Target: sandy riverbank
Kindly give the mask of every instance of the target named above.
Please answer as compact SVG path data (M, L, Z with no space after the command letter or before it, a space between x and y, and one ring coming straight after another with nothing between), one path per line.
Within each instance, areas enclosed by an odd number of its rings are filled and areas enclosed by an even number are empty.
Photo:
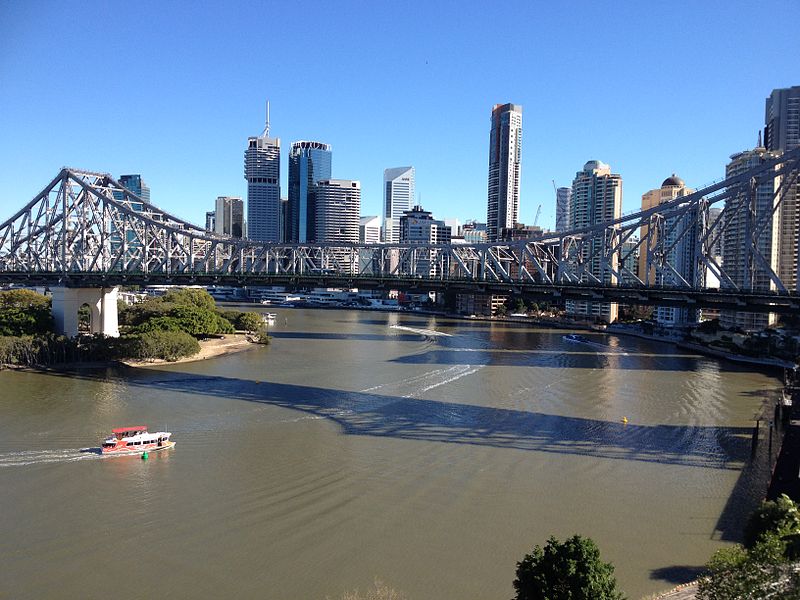
M131 367L140 367L164 364L175 364L198 361L244 351L257 347L258 344L251 342L247 334L229 334L219 338L211 338L200 341L200 352L194 355L173 361L158 359L142 360L134 359L120 360L119 362Z

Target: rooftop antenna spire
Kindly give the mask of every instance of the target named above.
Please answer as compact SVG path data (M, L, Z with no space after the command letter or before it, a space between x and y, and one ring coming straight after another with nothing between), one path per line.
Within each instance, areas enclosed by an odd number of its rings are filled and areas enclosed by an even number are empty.
M264 132L262 137L267 137L269 136L270 124L270 109L269 100L267 100L266 103L266 119Z
M759 128L758 135L758 143L757 147L762 147L762 134L760 129Z

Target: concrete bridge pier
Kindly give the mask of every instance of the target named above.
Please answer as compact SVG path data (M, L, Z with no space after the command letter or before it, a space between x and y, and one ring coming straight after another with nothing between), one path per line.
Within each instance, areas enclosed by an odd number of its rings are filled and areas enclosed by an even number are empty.
M117 302L118 296L118 288L73 288L57 287L52 289L52 311L55 323L56 332L71 337L78 335L79 310L84 304L88 305L90 313L90 332L103 334L110 337L119 337Z

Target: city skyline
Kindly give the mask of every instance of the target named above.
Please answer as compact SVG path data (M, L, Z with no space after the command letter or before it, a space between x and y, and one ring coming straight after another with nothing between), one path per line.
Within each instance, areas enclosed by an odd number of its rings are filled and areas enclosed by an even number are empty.
M195 14L179 2L166 6L145 3L137 8L99 3L48 5L32 2L1 6L0 85L0 220L34 197L64 164L112 173L139 172L153 189L153 202L198 224L217 195L247 196L241 173L242 144L259 131L265 99L271 99L274 135L288 142L322 138L337 148L337 171L362 181L364 214L381 214L381 173L391 165L414 164L421 203L439 218L485 219L488 111L495 103L512 102L525 106L527 130L518 220L530 225L541 203L540 226L555 227L555 196L552 185L567 186L576 170L589 159L611 163L626 181L623 211L634 210L642 194L676 171L695 189L722 177L729 156L752 147L763 122L764 99L776 88L790 87L800 81L797 38L791 34L791 18L779 19L768 44L740 45L730 41L751 35L752 23L768 14L797 13L794 2L773 2L726 12L679 2L666 7L622 6L606 12L586 2L575 10L519 5L515 23L493 23L490 7L466 6L459 12L457 29L448 26L452 16L446 8L424 6L401 17L380 6L318 6L306 19L290 6L212 8ZM124 22L135 15L153 26L119 35L104 52L95 52L95 43L62 33L56 22L101 14ZM301 31L333 31L332 22L352 28L357 16L362 36L325 36L332 64L341 63L358 78L359 86L345 85L337 71L286 50ZM64 72L139 73L141 82L132 90L122 78L108 77L102 101L72 93L39 93ZM261 57L246 50L249 33L268 21L276 49ZM514 72L496 68L492 44L501 34L516 59ZM680 74L684 94L651 94L664 78ZM396 46L386 41L386 28L414 32L417 44ZM613 22L624 34L616 38L585 35ZM282 153L280 188L287 190L288 156ZM303 94L304 82L313 80L327 95ZM388 83L399 79L417 94L398 94ZM51 44L36 44L36 31L53 30ZM251 70L269 65L268 74L255 82ZM224 41L207 47L195 41L206 37ZM665 129L676 133L662 141ZM594 61L604 68L586 68Z

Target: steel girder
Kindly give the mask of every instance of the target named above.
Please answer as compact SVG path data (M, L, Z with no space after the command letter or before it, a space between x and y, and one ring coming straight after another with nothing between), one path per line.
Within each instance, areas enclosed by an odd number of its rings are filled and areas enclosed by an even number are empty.
M719 280L721 288L747 293L756 277L767 278L778 291L787 291L760 248L771 214L755 214L752 207L753 188L769 181L777 182L772 212L779 210L786 189L796 181L800 166L799 148L738 175L658 206L591 227L512 243L435 245L418 244L368 245L321 244L315 245L266 244L214 234L174 216L137 197L107 174L65 168L33 200L0 226L0 271L60 274L93 273L168 276L174 275L281 276L347 275L351 278L414 278L439 281L558 285L617 286L620 282L645 288L652 285L648 273L655 273L655 286L699 290L705 287L708 274ZM745 285L737 284L711 250L729 229L745 215L749 224L746 254L750 275ZM709 208L724 203L725 207L717 221L709 221ZM644 253L645 273L636 273L637 256Z

